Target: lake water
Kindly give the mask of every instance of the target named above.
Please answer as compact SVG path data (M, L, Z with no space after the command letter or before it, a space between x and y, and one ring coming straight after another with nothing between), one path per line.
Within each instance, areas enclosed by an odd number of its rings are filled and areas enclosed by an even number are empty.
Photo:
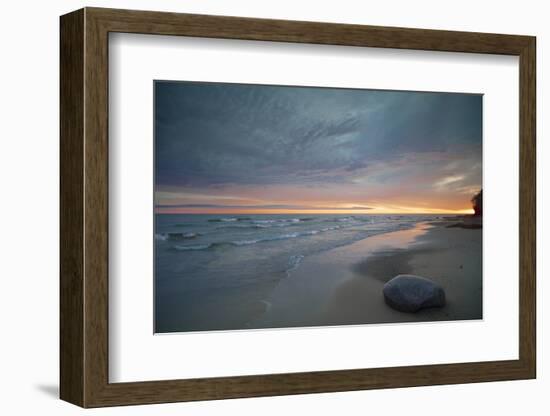
M270 294L283 279L292 279L292 274L307 256L350 244L377 234L412 228L416 223L437 218L432 215L234 215L157 214L155 220L155 332L175 332L244 329L255 328L254 324L271 306L267 300Z

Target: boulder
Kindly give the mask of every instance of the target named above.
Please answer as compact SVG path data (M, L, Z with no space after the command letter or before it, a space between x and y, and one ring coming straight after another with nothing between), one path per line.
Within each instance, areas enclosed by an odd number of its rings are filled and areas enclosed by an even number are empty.
M384 285L383 290L385 301L389 306L399 311L406 312L416 312L424 308L441 307L445 305L445 293L442 287L428 278L414 275L407 275L406 274L396 276Z

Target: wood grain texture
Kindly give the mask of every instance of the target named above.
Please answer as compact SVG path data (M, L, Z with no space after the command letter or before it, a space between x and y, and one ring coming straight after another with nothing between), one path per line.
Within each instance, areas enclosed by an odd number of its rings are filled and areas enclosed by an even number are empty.
M84 194L83 181L84 164L83 151L84 113L84 81L83 77L84 63L84 11L78 11L61 19L60 26L60 154L60 397L65 400L82 406L84 404L83 379L85 372L83 356L84 340L84 321L83 306L84 302L83 275L84 234L83 225L83 198Z
M339 391L535 378L536 372L535 295L535 105L535 38L526 36L442 31L197 15L89 8L61 17L61 28L61 398L84 407L91 407ZM108 32L117 32L341 45L515 55L520 56L520 268L519 272L520 314L519 360L351 370L127 383L109 383L108 376L108 51Z
M528 45L523 49L520 55L520 101L519 105L520 123L520 190L520 263L519 277L520 333L520 359L529 370L532 377L536 378L536 41L533 37Z
M528 43L530 38L525 36L419 29L311 22L203 15L93 8L86 8L87 13L100 23L105 30L116 32L236 39L322 44L444 51L518 55Z
M84 183L85 188L84 205L85 217L84 221L85 243L84 270L85 275L84 286L86 295L84 308L85 314L85 361L86 365L85 382L85 407L96 401L108 379L108 204L108 33L99 27L99 22L86 13L85 56L86 65L84 69L85 89L85 108L84 151L85 164Z

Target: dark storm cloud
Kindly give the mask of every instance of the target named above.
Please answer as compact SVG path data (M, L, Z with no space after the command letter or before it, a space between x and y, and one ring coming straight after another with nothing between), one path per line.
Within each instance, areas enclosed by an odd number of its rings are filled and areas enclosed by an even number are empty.
M156 185L182 187L221 187L232 185L309 184L313 185L346 183L353 172L368 173L371 166L377 166L377 174L381 175L380 164L390 164L411 154L418 155L438 153L462 160L466 167L481 161L481 95L396 92L385 91L267 86L173 82L155 82L155 157ZM390 182L399 175L399 170L389 169L380 180ZM463 177L474 176L470 182L480 183L480 171L467 174ZM444 162L434 168L443 169ZM407 171L403 175L419 173ZM424 168L417 166L417 172Z

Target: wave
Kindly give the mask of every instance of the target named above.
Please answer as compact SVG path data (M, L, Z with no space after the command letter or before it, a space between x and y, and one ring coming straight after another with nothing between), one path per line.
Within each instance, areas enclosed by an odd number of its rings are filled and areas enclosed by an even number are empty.
M173 240L193 239L201 235L202 234L190 232L188 233L179 233L169 232L167 233L159 233L155 234L155 239L164 241Z
M288 265L290 266L286 269L286 273L287 277L290 277L290 273L298 268L300 264L304 258L304 255L293 255L289 257Z
M266 224L285 223L295 223L300 221L299 219L295 218L291 219L268 219L256 220L252 220L252 223L257 224Z
M225 225L220 225L214 228L219 229L262 229L269 228L273 227L271 225L263 224L229 224Z
M226 217L222 218L212 218L207 220L207 222L216 223L231 223L229 224L224 224L217 227L218 228L260 228L283 227L298 225L303 222L318 221L318 218L311 217L291 218L279 218L275 219L271 218L263 219L258 219L247 217ZM244 222L244 224L236 224L239 222ZM337 221L333 219L329 221Z
M247 246L260 243L277 241L315 235L324 232L335 230L343 227L335 226L333 227L329 227L319 230L311 230L307 231L290 233L263 238L244 240L227 241L208 243L210 244L192 245L187 245L183 246L177 245L173 247L175 249L179 251L198 250L215 249L215 248Z
M206 221L211 222L228 222L245 221L249 221L252 219L248 217L228 217L226 218L219 218L209 219Z
M223 224L216 227L218 229L263 229L281 227L286 227L300 225L301 222L311 221L315 218L293 218L291 219L268 219L262 220L240 219L236 221L246 221L245 223L239 224L233 223L227 224ZM211 221L214 222L232 222L227 220L225 221Z
M304 233L295 233L291 233L270 237L257 239L245 240L241 240L228 242L228 244L237 246L241 246L255 244L265 242L282 240L299 237L306 234ZM216 244L225 244L223 243L213 243Z
M204 250L209 248L213 245L211 244L205 244L201 245L197 245L179 246L174 246L174 250L175 249L179 251L185 251Z
M277 236L259 239L241 240L221 242L216 242L208 244L198 245L173 246L177 250L183 251L194 250L202 250L218 248L229 247L233 246L235 247L251 245L259 243L273 241L282 240L286 239L299 237L301 233L291 233Z
M368 235L363 234L363 238L379 234L411 228L413 223L401 223L395 224L391 227L384 227L383 223L376 227L369 229L353 229L353 227L359 225L355 222L345 222L338 225L334 225L319 229L288 233L261 238L225 241L221 241L209 243L189 245L175 245L170 248L177 251L186 251L209 250L247 246L263 243L311 236L335 230L343 230L362 231L368 233ZM285 270L288 275L299 266L303 258L300 254L289 258L289 266ZM176 235L171 239L179 239L192 238L201 234L189 233L166 233ZM161 239L169 239L166 235L160 235Z
M296 225L302 222L312 221L316 220L315 218L307 217L305 218L295 218L273 219L257 219L251 220L252 224L277 227L285 227L291 225Z
M336 218L336 221L339 222L348 222L353 221L356 219L352 216L348 216L350 217L344 217Z

